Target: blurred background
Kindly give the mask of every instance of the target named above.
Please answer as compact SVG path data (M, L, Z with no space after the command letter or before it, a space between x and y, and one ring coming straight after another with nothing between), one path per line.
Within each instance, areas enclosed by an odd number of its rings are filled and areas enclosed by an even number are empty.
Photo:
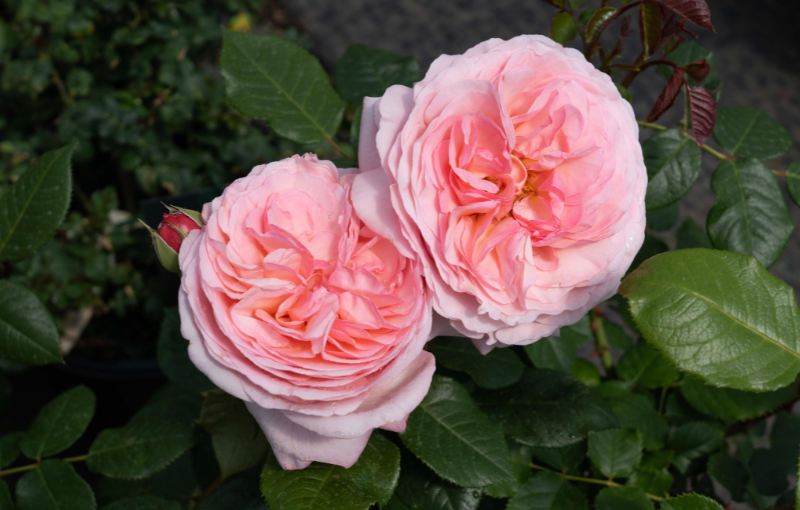
M331 159L338 156L326 145L300 147L272 135L263 123L248 120L226 104L218 68L221 28L275 34L294 41L319 57L329 72L350 44L357 42L417 58L423 71L442 53L458 54L490 37L509 38L521 34L547 34L555 10L540 0L283 0L187 0L174 2L163 0L5 0L0 3L0 197L37 156L74 140L81 141L73 159L74 193L70 213L54 239L23 263L0 264L0 276L23 284L37 293L59 324L67 365L28 370L6 363L3 368L15 378L13 398L4 391L6 375L0 374L0 435L33 418L40 403L51 399L62 387L88 381L97 392L101 413L91 427L98 429L121 425L163 380L157 365L156 339L165 308L175 305L177 280L158 268L146 231L136 221L139 216L155 227L163 211L161 201L196 209L253 166L311 150ZM794 140L800 141L800 44L797 39L800 5L796 0L708 0L716 35L698 31L700 44L713 52L713 60L723 85L719 105L756 105L789 129ZM681 202L680 218L693 217L702 225L715 199L708 185L717 161L706 154L700 180ZM644 118L663 87L663 79L650 69L630 89L637 117ZM795 234L772 272L800 291L800 235ZM771 169L781 171L800 157L797 143L789 154L771 162ZM788 205L796 225L800 225L800 209ZM680 113L674 111L660 122L671 125ZM603 35L615 39L618 30L609 30Z

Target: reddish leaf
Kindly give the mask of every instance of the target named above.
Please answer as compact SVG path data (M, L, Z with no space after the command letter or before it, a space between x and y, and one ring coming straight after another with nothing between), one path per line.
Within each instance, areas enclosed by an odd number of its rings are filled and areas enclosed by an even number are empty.
M703 81L708 75L710 71L710 66L705 59L700 59L685 66L684 69L689 76L694 80L699 83Z
M705 0L662 0L665 5L679 15L700 27L715 33L715 30L710 19L710 10Z
M667 39L673 36L678 34L682 31L685 24L685 18L677 17L673 14L668 19L665 25L662 30L662 38Z
M640 5L639 14L639 30L640 38L644 52L644 57L647 58L654 54L661 41L662 23L661 9L658 5L649 2L645 2Z
M654 122L664 113L671 108L680 92L684 79L684 74L682 69L676 68L658 98L653 108L647 118L647 122Z
M699 86L687 87L692 126L695 137L699 146L702 146L711 134L715 125L716 117L715 100L709 91L703 87Z

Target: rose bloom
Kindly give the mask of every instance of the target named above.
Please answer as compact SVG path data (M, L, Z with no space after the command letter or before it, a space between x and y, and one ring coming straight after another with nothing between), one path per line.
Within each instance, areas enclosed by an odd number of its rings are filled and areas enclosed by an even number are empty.
M595 69L581 53L541 36L520 36L508 41L491 39L458 56L442 55L432 64L424 80L409 88L397 85L389 88L381 99L365 98L360 136L359 159L362 172L354 184L353 198L355 209L373 231L395 242L403 254L421 254L427 284L434 294L434 307L459 333L473 338L484 353L496 344L526 344L557 333L558 327L574 323L595 305L613 295L643 241L645 222L644 197L647 181L634 113L607 75Z
M280 464L286 469L301 469L314 460L350 467L358 458L374 428L403 431L407 417L427 393L435 366L433 355L422 350L431 329L431 303L423 283L419 260L399 253L392 243L366 227L354 212L349 197L354 174L339 177L333 164L308 154L254 168L248 176L237 180L203 209L204 228L189 233L180 249L182 284L179 299L182 333L189 342L189 355L194 364L221 389L245 401L267 437Z

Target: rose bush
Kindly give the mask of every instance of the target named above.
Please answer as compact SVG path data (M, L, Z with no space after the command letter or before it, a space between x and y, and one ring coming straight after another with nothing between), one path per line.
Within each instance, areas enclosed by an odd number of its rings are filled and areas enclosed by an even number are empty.
M354 212L349 197L354 174L339 177L333 164L308 154L254 168L249 175L234 182L203 210L204 229L190 232L180 249L180 265L183 275L179 301L182 335L190 341L189 357L221 389L245 401L267 437L278 460L285 469L301 469L314 460L350 467L358 458L374 428L403 431L407 416L426 395L434 369L434 356L422 351L431 327L430 300L424 288L418 260L401 254L392 244L366 227Z
M433 294L435 310L484 351L496 344L525 344L553 334L562 326L574 323L595 305L613 295L642 243L645 223L644 197L647 180L634 114L607 74L600 72L575 49L565 48L545 37L524 35L508 41L491 39L457 56L441 55L432 65L424 79L411 88L396 84L381 98L365 98L359 149L361 171L354 185L354 206L371 229L396 243L406 256L418 253L423 259L426 281Z

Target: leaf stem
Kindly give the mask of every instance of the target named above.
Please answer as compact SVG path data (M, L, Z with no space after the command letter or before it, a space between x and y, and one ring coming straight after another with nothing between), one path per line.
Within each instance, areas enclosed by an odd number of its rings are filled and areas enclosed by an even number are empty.
M781 171L771 170L774 175L782 177L787 177L787 172L783 171Z
M32 470L40 467L41 463L37 462L32 464L4 470L0 470L0 478L9 475L13 474ZM71 462L71 463L84 461L88 458L88 454L74 457L59 459L67 462Z
M346 157L350 159L354 159L354 155L349 153L342 149L342 147L337 144L333 139L332 137L331 137L327 139L328 143L334 148L341 154Z
M610 369L613 365L613 361L608 342L604 329L602 315L593 310L591 311L591 328L595 337L598 354L600 355L603 365L606 369Z
M664 406L666 398L667 393L670 386L671 385L666 385L662 387L662 389L658 409L658 414L663 415L664 411Z
M565 480L601 485L611 488L623 487L622 485L610 479L606 480L597 479L568 475L536 464L530 463L529 466L534 469L552 472L556 474ZM660 502L664 498L650 494L646 494L649 499Z
M730 161L734 159L732 156L726 155L720 152L705 144L701 147L708 152L719 159L725 161ZM666 130L668 127L660 125L643 121L636 121L641 126L647 128L655 129L661 131ZM681 132L685 137L696 142L696 138L693 136L685 132Z

